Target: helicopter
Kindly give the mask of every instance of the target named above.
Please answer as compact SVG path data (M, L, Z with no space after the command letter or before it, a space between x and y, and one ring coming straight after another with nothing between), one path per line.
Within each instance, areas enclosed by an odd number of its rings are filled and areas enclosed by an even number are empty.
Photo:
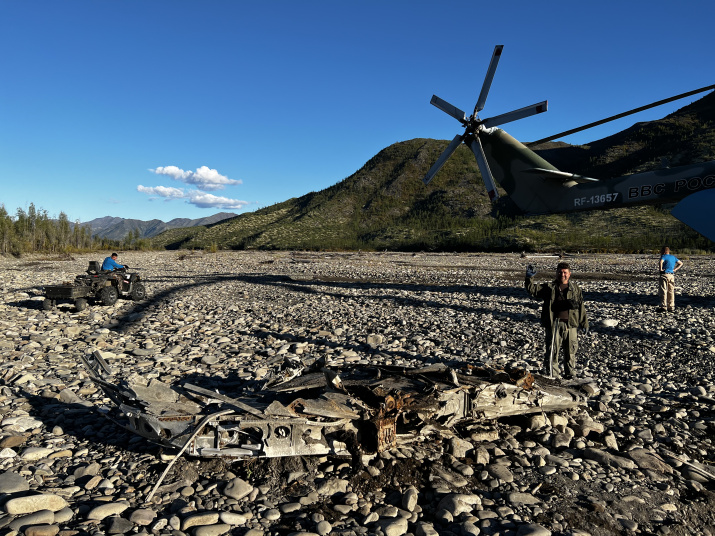
M671 211L672 215L710 240L715 242L715 219L708 213L715 205L715 161L666 168L603 180L560 170L503 130L498 126L520 119L547 112L548 100L490 118L480 119L478 115L484 108L504 45L497 45L494 50L480 94L471 116L434 94L430 103L459 121L465 129L464 134L457 134L426 174L422 181L427 185L459 146L463 143L472 150L491 201L499 199L496 183L500 185L519 209L527 214L561 213L650 204L677 203ZM530 143L537 145L688 96L714 89L714 84L665 99Z

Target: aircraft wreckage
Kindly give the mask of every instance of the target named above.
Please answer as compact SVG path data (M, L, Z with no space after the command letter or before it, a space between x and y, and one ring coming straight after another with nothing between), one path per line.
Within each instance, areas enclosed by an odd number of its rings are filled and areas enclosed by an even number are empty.
M457 370L441 364L417 368L378 366L358 366L328 369L320 360L285 360L257 391L235 398L191 384L169 385L155 379L147 380L136 374L117 379L98 351L91 356L81 358L91 378L117 406L105 414L120 425L165 447L180 449L194 456L239 459L331 454L344 455L380 452L434 431L475 424L500 417L566 410L586 404L586 397L576 389L560 386L522 370L509 371L470 367Z

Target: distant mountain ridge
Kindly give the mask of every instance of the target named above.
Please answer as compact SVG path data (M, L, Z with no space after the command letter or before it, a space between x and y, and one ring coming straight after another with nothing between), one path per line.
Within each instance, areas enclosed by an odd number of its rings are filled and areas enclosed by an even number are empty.
M166 222L156 219L147 221L108 216L81 223L90 226L92 235L113 240L121 240L129 233L139 231L141 238L151 238L171 229L186 228L210 225L238 216L234 213L221 212L207 217L195 219L183 218L176 218Z

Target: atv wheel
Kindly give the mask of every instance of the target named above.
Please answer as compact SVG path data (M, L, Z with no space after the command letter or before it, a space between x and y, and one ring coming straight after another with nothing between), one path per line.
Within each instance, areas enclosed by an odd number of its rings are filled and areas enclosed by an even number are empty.
M46 311L52 310L54 306L54 302L47 298L42 302L42 308L45 312Z
M80 312L86 309L88 304L88 302L86 298L77 298L74 304L77 311Z
M104 286L100 291L98 295L99 300L101 301L103 305L110 306L115 304L118 298L118 292L116 288L112 286Z
M146 291L145 287L142 283L138 282L133 285L131 293L131 297L134 301L138 301L142 300L146 298Z

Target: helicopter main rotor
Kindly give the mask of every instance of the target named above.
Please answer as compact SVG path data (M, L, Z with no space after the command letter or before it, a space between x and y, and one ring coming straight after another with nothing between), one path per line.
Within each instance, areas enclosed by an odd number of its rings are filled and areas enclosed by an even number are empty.
M548 105L547 101L542 102L503 114L482 120L477 115L485 106L488 95L504 45L497 45L494 50L485 79L472 115L468 117L464 111L435 95L431 99L431 104L458 120L465 128L465 132L456 136L424 177L423 182L428 184L462 142L469 146L475 157L489 196L490 200L495 200L499 197L494 179L485 156L479 136L486 129L527 117L547 111Z

